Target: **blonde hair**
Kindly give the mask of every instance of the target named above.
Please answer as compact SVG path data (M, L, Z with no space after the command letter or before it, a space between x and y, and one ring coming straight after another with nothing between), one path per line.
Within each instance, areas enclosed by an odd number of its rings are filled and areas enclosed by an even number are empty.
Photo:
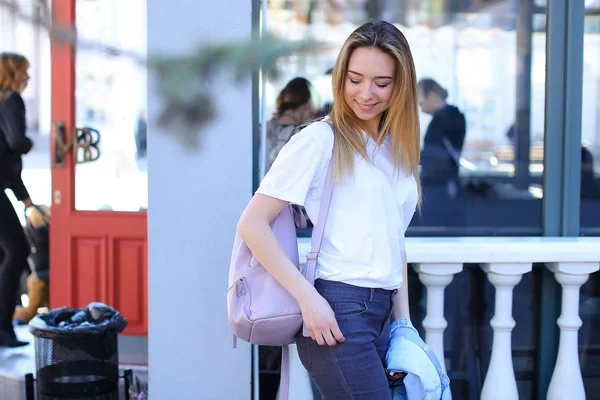
M376 142L381 145L388 135L390 137L394 168L398 172L402 171L413 175L417 183L420 205L420 182L418 172L420 156L420 130L418 114L418 102L416 74L413 60L409 45L403 34L393 25L384 21L367 22L359 27L348 37L339 54L334 67L332 76L334 103L329 116L334 132L334 171L337 182L347 175L353 175L355 155L357 154L369 161L362 132L361 122L344 99L344 89L347 79L349 61L354 49L365 47L377 49L394 58L396 68L394 89L389 107L382 115Z
M26 57L20 54L7 52L0 53L0 94L10 90L17 91L20 89L16 86L17 82L17 74L29 68L29 62Z

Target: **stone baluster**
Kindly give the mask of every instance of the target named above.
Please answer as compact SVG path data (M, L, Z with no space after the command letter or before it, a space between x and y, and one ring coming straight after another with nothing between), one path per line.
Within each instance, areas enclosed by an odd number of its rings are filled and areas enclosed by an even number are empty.
M434 351L445 373L446 371L443 340L447 322L444 316L444 293L445 289L453 279L453 275L462 271L463 265L458 263L421 263L419 264L414 264L415 271L418 272L420 280L427 288L427 312L423 322L426 333L425 341Z
M490 323L493 330L493 341L491 359L482 390L481 400L515 400L519 399L512 357L511 333L516 324L512 315L513 289L520 281L523 274L531 271L532 263L490 263L482 264L482 268L487 274L489 281L495 286L495 313Z
M556 279L562 287L562 305L561 314L557 322L560 329L560 339L557 359L549 387L547 396L547 400L560 400L564 399L577 400L585 400L586 396L580 367L578 351L578 331L582 324L579 314L579 299L581 286L588 280L589 274L599 270L599 263L551 263L547 266L554 274Z

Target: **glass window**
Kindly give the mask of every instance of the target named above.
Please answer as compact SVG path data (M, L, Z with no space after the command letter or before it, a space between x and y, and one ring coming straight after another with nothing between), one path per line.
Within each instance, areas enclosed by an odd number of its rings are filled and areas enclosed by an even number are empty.
M586 9L584 28L584 55L583 78L582 143L580 228L583 235L600 236L600 2L596 2ZM589 280L581 287L580 302L580 314L583 324L579 331L579 348L580 362L586 393L594 393L597 389L599 380L600 350L600 339L597 334L600 324L600 273L590 274Z
M278 98L291 80L300 77L310 81L312 114L316 116L326 114L332 102L331 73L339 49L349 34L361 24L373 18L380 18L396 24L408 39L414 58L419 81L429 79L436 82L423 81L421 123L422 153L421 174L424 196L422 213L415 215L407 233L414 236L487 235L542 235L542 225L545 83L546 14L539 2L493 1L400 0L396 1L370 0L270 0L263 30L289 40L313 39L322 45L313 52L292 55L280 61L278 77L266 76L261 83L262 124L261 175L267 170L272 146L269 136L270 122L279 118ZM447 290L446 315L465 324L450 324L445 336L447 353L446 358L454 397L463 399L478 398L489 361L492 335L489 320L493 312L493 289L478 266L471 266L457 276ZM513 359L521 398L531 398L535 393L537 326L540 305L535 300L539 294L540 268L525 277L515 291L515 302L524 307L514 315L518 322L513 350ZM413 322L418 326L424 316L425 290L411 270L410 285ZM268 380L279 367L267 349L261 349L261 374ZM442 107L431 105L431 88L446 104ZM285 142L289 137L283 134L280 140ZM463 293L470 293L472 298L464 298ZM267 387L261 383L261 391Z
M91 157L99 157L95 161L75 165L75 204L77 210L139 211L147 208L146 133L146 67L131 57L112 57L94 48L79 46L76 57L76 126L80 128L89 127L99 131L98 154L92 151ZM91 1L78 0L76 4L77 27L80 40L109 46L144 57L146 50L146 36L145 1L136 0L124 3L115 0Z
M584 51L582 107L581 196L580 217L581 234L586 235L600 236L600 3L594 8L587 8L584 27Z
M331 71L341 44L355 28L371 18L383 18L396 24L410 41L419 80L428 78L434 80L445 94L447 107L421 110L422 161L421 165L424 199L422 213L414 217L407 235L541 235L542 220L545 69L545 9L534 6L522 8L514 1L465 3L440 0L418 1L397 1L345 0L335 1L297 0L293 1L273 0L268 3L264 29L273 35L292 40L312 39L321 43L318 51L292 55L280 61L278 77L268 76L262 81L262 132L260 174L264 174L277 150L293 133L293 129L283 130L280 126L300 123L308 114L297 113L273 130L273 121L278 122L277 98L294 78L304 78L310 81L312 116L326 114L332 102Z

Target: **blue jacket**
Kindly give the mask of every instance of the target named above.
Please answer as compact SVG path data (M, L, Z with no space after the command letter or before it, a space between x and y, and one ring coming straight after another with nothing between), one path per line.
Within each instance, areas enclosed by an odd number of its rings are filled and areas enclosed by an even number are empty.
M392 394L393 400L450 400L449 378L443 372L442 367L432 349L425 344L409 319L401 318L393 322L391 326L390 343L386 358L386 364L389 372L407 372L402 384L392 387Z

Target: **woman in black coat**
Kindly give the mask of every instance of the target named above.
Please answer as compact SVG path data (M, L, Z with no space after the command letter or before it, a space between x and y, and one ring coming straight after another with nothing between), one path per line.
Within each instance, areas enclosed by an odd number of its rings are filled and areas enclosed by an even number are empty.
M22 226L12 204L5 193L5 189L10 189L19 201L23 202L26 208L33 205L21 177L22 163L22 155L28 153L34 144L26 135L25 105L21 95L27 84L29 79L28 73L29 63L25 57L19 54L11 53L0 53L0 346L16 347L28 344L17 339L12 324L12 318L21 274L27 266L27 260L29 249Z

